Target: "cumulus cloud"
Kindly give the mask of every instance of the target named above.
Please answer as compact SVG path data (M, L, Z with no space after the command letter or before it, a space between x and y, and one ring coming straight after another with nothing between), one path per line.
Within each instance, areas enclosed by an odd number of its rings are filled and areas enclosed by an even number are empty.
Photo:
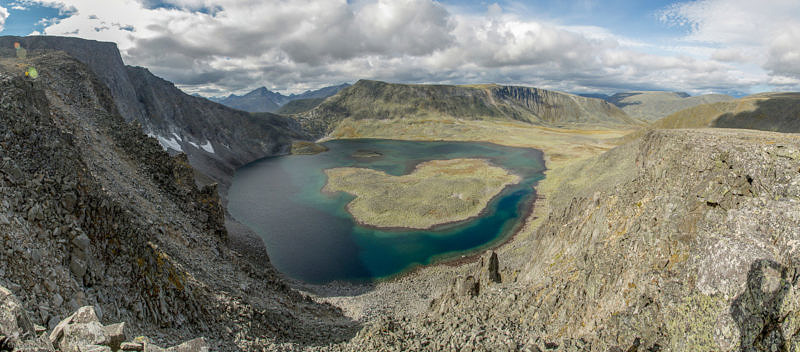
M5 22L9 15L9 13L7 9L1 6L0 7L0 30L1 32L4 28L4 26Z
M800 2L793 0L776 0L765 2L745 0L701 0L673 5L664 11L661 17L665 22L690 28L685 40L694 42L715 44L724 48L715 52L713 58L724 61L747 62L757 64L777 76L800 77L800 49L797 45L800 40Z
M185 0L109 1L98 7L96 0L30 0L58 7L72 15L47 25L43 33L54 35L77 35L85 38L117 42L126 63L144 66L192 93L242 92L262 85L289 93L364 78L401 82L440 83L473 83L492 82L529 85L571 91L646 89L671 89L695 92L745 90L750 86L778 82L788 86L793 80L774 78L799 72L796 44L800 30L776 32L760 24L771 21L744 15L766 5L740 0L704 0L676 5L662 12L663 21L690 28L685 50L677 47L654 54L650 44L621 37L604 28L588 26L566 26L543 19L533 19L510 13L497 4L488 5L483 13L460 13L432 0L302 0L295 1ZM781 14L781 24L794 23L793 1L777 0L768 15ZM773 77L741 67L755 62L771 72ZM766 49L759 35L773 34ZM749 4L743 11L729 8ZM724 15L735 19L733 23L726 23ZM744 35L742 28L754 31Z

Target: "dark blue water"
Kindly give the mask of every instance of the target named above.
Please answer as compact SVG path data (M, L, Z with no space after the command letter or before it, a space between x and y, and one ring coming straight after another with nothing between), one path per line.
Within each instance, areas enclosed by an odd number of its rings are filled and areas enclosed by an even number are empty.
M450 258L494 245L510 236L521 224L535 197L534 185L543 178L544 165L541 152L533 149L507 147L484 143L448 142L421 142L365 139L361 140L339 140L323 143L331 150L315 155L298 155L267 158L238 169L229 192L229 210L233 217L250 227L264 239L272 265L288 276L311 283L323 283L335 280L352 281L369 281L388 277L438 260ZM454 158L483 158L524 178L520 183L507 188L489 204L480 217L427 230L378 230L357 225L344 207L353 197L347 193L326 194L321 191L327 180L324 169L351 166L381 170L393 175L402 175L412 171L417 164L427 161ZM353 157L354 153L364 150L378 152L381 156L369 158Z

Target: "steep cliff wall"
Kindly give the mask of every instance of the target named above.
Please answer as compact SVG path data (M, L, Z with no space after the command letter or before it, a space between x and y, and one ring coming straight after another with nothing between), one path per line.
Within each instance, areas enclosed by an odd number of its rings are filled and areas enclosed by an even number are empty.
M68 37L38 36L18 37L4 36L0 38L0 48L12 48L15 41L30 50L62 50L84 63L109 89L115 106L126 121L138 121L145 132L158 139L161 144L172 152L183 152L187 154L192 165L202 173L221 183L223 196L235 168L265 156L288 153L293 138L301 139L308 138L294 120L277 115L265 114L255 117L245 112L229 108L202 98L187 95L170 83L153 75L145 68L125 66L115 44Z
M552 125L567 124L590 124L601 125L633 126L642 125L640 121L630 118L623 112L603 100L577 96L569 94L535 88L511 86L494 86L489 89L495 102L503 102L498 106L507 106L512 107L508 113L512 116L523 116L526 112L539 118L528 121ZM514 110L520 111L515 115Z

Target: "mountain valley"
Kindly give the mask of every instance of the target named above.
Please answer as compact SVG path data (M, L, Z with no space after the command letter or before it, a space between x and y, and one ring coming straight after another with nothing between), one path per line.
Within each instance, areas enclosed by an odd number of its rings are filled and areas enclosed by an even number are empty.
M114 43L50 36L7 37L0 37L0 48L11 48L16 41L29 50L23 60L9 50L0 51L0 187L0 222L4 246L0 254L0 282L3 305L0 334L17 346L46 351L77 349L117 350L123 341L146 351L169 345L182 350L305 350L309 351L416 350L535 351L710 351L792 350L800 346L800 252L800 119L797 93L764 93L737 99L718 95L690 97L674 93L630 92L603 100L530 87L498 85L428 85L359 80L355 84L278 102L264 105L267 89L251 92L269 112L250 113L187 94L141 67L125 66ZM519 219L518 229L503 242L386 279L363 282L337 281L311 284L277 271L270 262L262 238L233 218L226 207L235 172L263 158L310 158L329 149L325 142L380 140L469 142L541 150L547 176L537 182L532 210ZM391 195L395 185L378 176L381 187L367 187ZM81 329L102 329L104 338L91 342ZM125 322L128 335L108 332L116 322ZM350 158L381 158L385 154L364 152ZM37 68L38 77L25 76L27 66ZM501 170L480 159L475 166ZM280 202L266 199L268 206L281 207ZM348 189L365 184L357 179Z

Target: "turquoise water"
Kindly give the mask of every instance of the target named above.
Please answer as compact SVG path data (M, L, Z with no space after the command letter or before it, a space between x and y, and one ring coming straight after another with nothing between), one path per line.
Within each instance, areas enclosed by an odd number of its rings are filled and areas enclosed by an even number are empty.
M285 275L310 283L323 283L336 280L364 282L389 277L438 260L451 258L498 243L514 233L529 210L535 196L534 185L543 178L544 165L541 152L533 149L507 147L485 143L447 142L422 142L364 139L360 140L337 140L324 143L330 150L316 155L299 155L265 158L238 169L229 192L228 210L233 217L253 229L264 241L272 264ZM453 158L483 158L524 178L520 183L507 188L489 204L480 217L427 230L378 230L357 225L344 207L353 197L347 193L326 194L321 191L327 180L324 169L351 166L381 170L393 175L407 174L424 161ZM371 151L381 153L378 157L360 158L352 156L359 151Z

